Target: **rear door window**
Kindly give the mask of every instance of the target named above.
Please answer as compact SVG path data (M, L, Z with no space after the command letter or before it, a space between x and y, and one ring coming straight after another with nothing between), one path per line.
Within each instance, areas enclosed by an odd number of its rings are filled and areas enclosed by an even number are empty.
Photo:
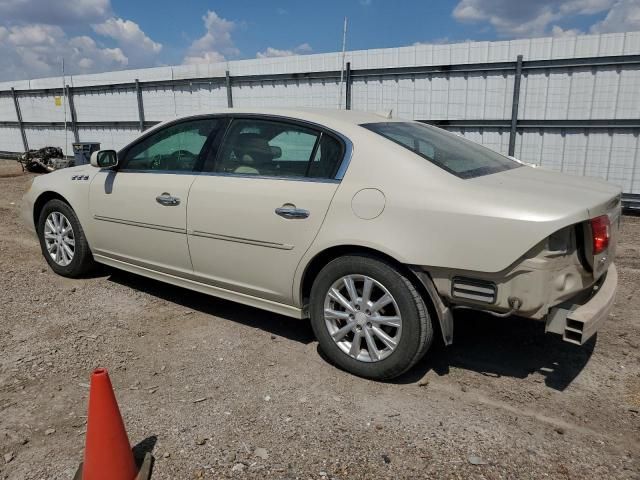
M311 128L293 123L253 118L241 118L232 120L213 170L219 173L267 177L333 178L335 170L341 157L341 144L330 136Z

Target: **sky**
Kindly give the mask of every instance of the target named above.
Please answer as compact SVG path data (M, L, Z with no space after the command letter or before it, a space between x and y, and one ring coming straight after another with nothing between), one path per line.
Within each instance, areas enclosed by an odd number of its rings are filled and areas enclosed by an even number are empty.
M348 50L405 46L421 43L442 43L632 31L640 31L640 0L322 0L317 2L297 0L0 0L0 80L27 79L59 75L63 57L67 74L75 74L169 65L219 62L229 60L332 52L341 50L343 18L349 18L347 45Z

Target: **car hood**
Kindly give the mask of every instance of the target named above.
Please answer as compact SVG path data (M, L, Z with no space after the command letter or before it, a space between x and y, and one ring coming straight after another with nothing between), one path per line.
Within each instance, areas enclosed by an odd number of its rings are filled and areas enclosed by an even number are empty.
M510 170L477 178L471 181L477 193L502 210L501 215L530 221L573 223L595 217L608 211L619 203L621 192L620 188L600 179L574 176L544 169L525 166Z

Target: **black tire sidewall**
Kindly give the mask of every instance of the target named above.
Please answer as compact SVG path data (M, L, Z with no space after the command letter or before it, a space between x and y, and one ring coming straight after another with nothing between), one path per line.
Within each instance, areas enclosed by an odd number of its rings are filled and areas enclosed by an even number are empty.
M410 282L390 264L367 256L352 255L336 259L323 268L316 278L312 288L310 302L310 314L312 327L321 349L330 360L341 368L362 377L381 380L392 378L404 372L416 362L423 345L425 322L421 317L419 308L410 289ZM365 362L354 359L342 351L331 337L326 327L324 317L324 299L331 285L341 277L358 274L368 276L380 282L393 296L398 306L402 319L402 331L399 343L395 350L386 359L376 362ZM427 316L427 328L432 328Z
M37 225L37 232L43 256L53 271L61 276L70 277L76 277L86 273L93 263L93 259L86 240L84 232L74 211L68 204L58 199L54 199L47 202L40 212ZM68 220L73 228L75 243L75 250L73 260L66 266L59 265L49 256L44 239L44 225L47 218L52 212L58 212L63 214Z

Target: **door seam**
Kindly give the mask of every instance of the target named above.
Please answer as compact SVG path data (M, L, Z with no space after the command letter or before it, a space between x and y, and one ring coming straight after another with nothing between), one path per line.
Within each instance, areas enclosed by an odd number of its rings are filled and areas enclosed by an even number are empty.
M319 227L308 247L304 252L299 261L294 271L294 275L292 280L291 291L291 299L294 305L296 304L294 288L296 279L302 262L306 255L311 249L315 242L325 222L333 203L335 197L341 186L341 182L335 190L329 202L328 207L326 210ZM303 299L300 297L300 304L301 304L298 308L304 309L302 303Z
M194 265L193 264L193 260L190 249L189 236L189 228L188 230L189 222L189 200L192 188L196 181L199 177L199 175L194 175L194 179L190 185L187 194L187 199L185 207L185 234L189 260L191 267L192 273L195 273Z

